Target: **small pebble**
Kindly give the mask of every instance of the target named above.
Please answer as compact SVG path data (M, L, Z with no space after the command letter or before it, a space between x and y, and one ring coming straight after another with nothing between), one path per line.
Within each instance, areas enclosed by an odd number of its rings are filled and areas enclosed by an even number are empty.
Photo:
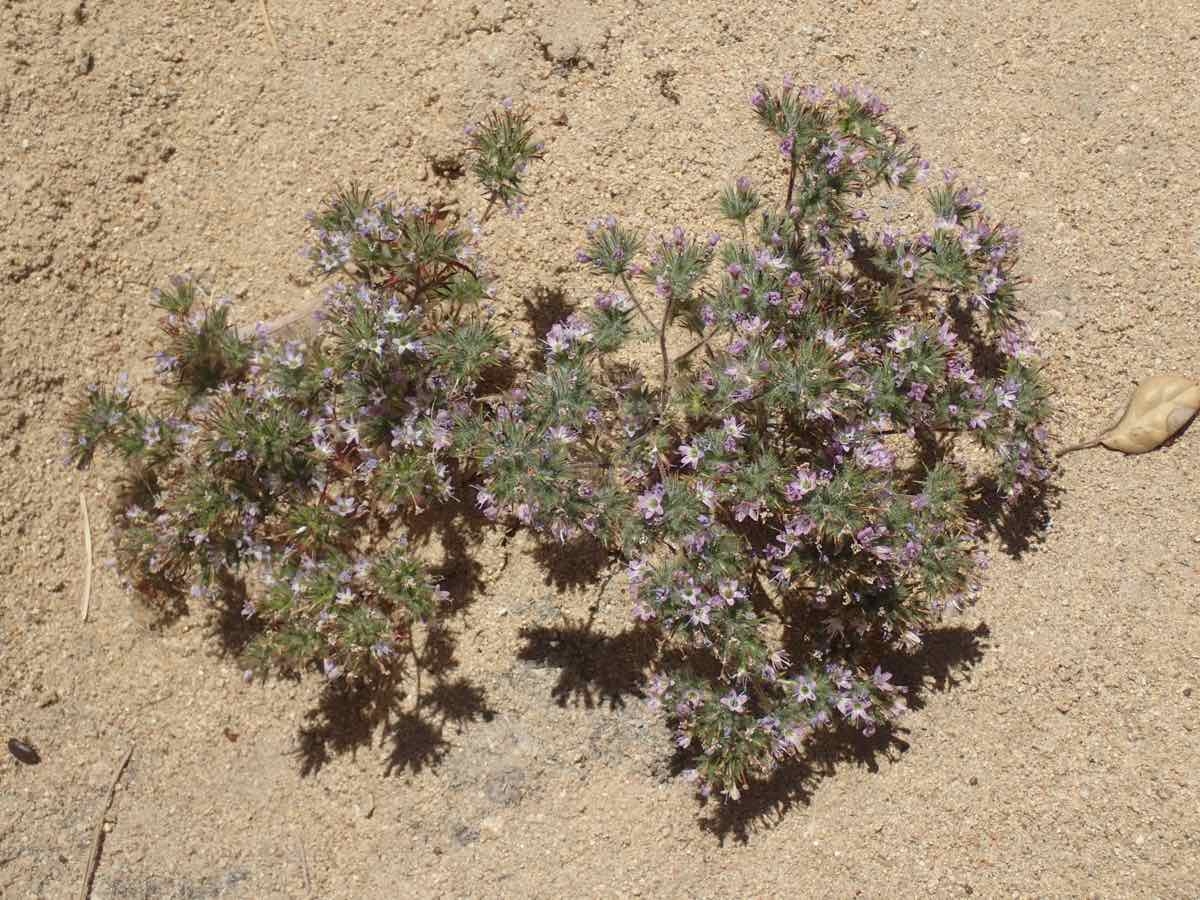
M24 741L14 738L10 738L7 743L7 747L11 755L22 764L29 765L36 765L40 763L41 759L39 752L35 747Z
M91 51L83 50L76 57L75 69L78 74L84 76L90 74L94 66L94 56Z
M375 802L372 796L368 794L363 802L354 804L353 808L357 817L364 819L369 819L373 815L375 808Z

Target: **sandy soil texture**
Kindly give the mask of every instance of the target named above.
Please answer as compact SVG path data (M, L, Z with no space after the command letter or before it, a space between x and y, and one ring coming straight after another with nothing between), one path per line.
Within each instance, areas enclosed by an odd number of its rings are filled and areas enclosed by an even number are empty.
M1066 457L1050 527L1023 549L997 546L979 605L935 635L914 666L921 697L895 743L867 757L792 768L731 811L704 805L671 773L664 728L639 698L646 649L627 637L628 612L619 577L605 587L576 583L580 561L538 557L519 545L505 568L498 536L472 536L471 600L448 633L456 668L420 690L441 693L436 715L399 715L385 729L343 709L320 709L316 679L246 684L202 615L157 628L100 563L112 554L107 512L113 468L76 473L61 467L57 441L64 411L86 383L129 371L135 385L149 383L155 326L148 290L185 268L235 296L244 319L275 317L318 293L299 255L306 212L335 181L353 178L408 194L477 203L462 165L462 125L508 95L529 104L548 146L527 216L497 225L485 244L502 277L500 299L514 328L527 329L526 304L591 296L571 257L586 220L610 211L645 229L712 222L715 193L728 177L772 172L775 151L752 124L746 98L756 80L861 81L877 88L930 158L983 180L992 207L1026 232L1027 299L1058 395L1057 440L1079 440L1108 422L1136 381L1150 374L1199 374L1200 7L1189 0L775 3L270 0L277 55L256 0L0 0L0 738L28 738L41 753L36 767L0 758L0 896L75 897L114 767L137 744L113 801L93 898L330 897L1196 896L1200 872L1200 428L1157 453L1131 459L1099 449ZM91 504L97 563L91 620L81 624L80 490Z

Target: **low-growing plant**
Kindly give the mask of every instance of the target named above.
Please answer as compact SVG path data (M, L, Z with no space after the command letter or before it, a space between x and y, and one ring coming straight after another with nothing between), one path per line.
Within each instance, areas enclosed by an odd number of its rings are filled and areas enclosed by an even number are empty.
M120 569L140 593L158 602L186 602L187 598L238 604L256 633L247 654L260 668L298 669L316 660L329 679L387 679L410 652L414 622L436 622L445 607L446 594L408 544L407 532L416 515L453 497L456 469L450 450L452 422L479 409L479 386L509 354L491 321L489 277L478 253L476 227L455 224L437 207L402 202L353 186L335 192L311 219L312 243L306 252L316 271L336 279L325 293L317 329L260 329L247 335L234 327L228 302L207 298L194 282L178 278L153 301L164 313L165 348L156 355L156 369L172 390L163 396L137 404L124 380L112 389L92 387L71 420L67 441L69 462L86 467L100 447L117 451L126 465L116 539ZM490 200L513 208L520 199L522 171L539 150L531 141L527 115L507 108L473 130L479 180Z
M1050 474L1046 444L1047 395L1019 316L1018 233L988 217L979 196L948 170L936 178L869 91L839 87L828 93L786 81L780 90L757 89L750 102L778 145L783 183L772 201L744 175L720 192L719 207L733 234L723 237L677 226L653 241L610 216L592 223L576 259L602 282L594 303L554 325L544 337L542 359L503 390L487 382L488 369L511 357L482 304L490 291L471 232L426 209L352 189L337 193L314 220L313 264L340 278L330 290L316 339L239 335L223 304L206 302L188 281L160 294L169 342L158 363L175 391L157 405L134 405L126 387L92 390L71 425L71 459L85 465L99 445L115 448L129 464L118 544L124 572L145 593L244 599L246 614L261 627L253 650L261 661L296 667L315 660L329 677L366 678L390 670L415 621L437 616L444 600L424 563L405 545L405 523L470 479L475 504L487 519L530 529L552 542L596 541L627 564L633 618L660 633L660 653L647 692L665 714L702 790L732 796L787 757L803 754L818 731L871 734L905 711L906 686L895 682L890 664L947 611L963 607L975 589L981 530ZM506 108L469 132L488 209L523 207L525 167L540 154L525 115ZM897 211L920 185L930 211L872 224L868 204L883 198Z
M508 517L560 541L588 535L627 559L634 618L660 629L662 656L648 692L664 710L702 788L737 796L742 785L804 749L815 732L840 726L869 735L904 711L906 690L885 667L894 654L919 647L923 630L970 598L980 560L976 539L989 506L977 503L964 439L990 456L996 492L1010 503L1049 474L1044 431L1048 400L1018 314L1017 231L989 219L978 196L949 172L927 185L929 166L884 117L887 107L869 91L839 87L828 93L786 83L780 91L755 90L752 108L778 144L786 186L772 204L743 176L720 193L720 212L736 227L732 239L677 228L652 241L611 217L592 223L577 259L603 281L593 307L554 326L545 338L545 365L495 405L492 417L460 422L454 440L477 461L483 477L476 501L490 518ZM866 202L877 195L926 183L927 224L871 226Z

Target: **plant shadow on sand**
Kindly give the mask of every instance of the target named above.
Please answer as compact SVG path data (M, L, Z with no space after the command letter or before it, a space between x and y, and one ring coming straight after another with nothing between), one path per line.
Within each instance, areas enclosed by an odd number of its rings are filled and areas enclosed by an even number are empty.
M1053 511L1058 508L1061 489L1053 482L1032 483L1014 502L1007 504L997 493L995 479L983 476L974 484L967 514L976 521L987 523L986 536L995 536L999 549L1013 559L1020 559L1028 552L1044 542L1051 526Z
M392 677L384 683L358 686L333 683L324 688L317 708L308 714L300 735L298 752L302 776L316 773L335 756L372 744L378 731L378 742L392 746L384 769L387 776L437 767L450 749L447 728L459 734L471 721L489 721L494 715L481 688L453 672L458 667L454 637L445 626L424 627L421 641L414 636L412 653L394 662ZM436 539L443 560L431 569L451 598L445 612L448 618L467 610L483 588L482 567L471 550L483 539L483 525L461 504L438 507L409 523L408 537L415 546L427 546Z
M402 683L398 677L385 685L352 685L336 683L324 687L317 707L306 715L296 750L302 776L314 775L337 755L352 753L373 743L390 744L384 774L418 773L427 768L435 768L444 759L451 745L446 732L461 733L472 721L490 721L494 715L483 690L466 679L448 674L458 665L453 659L453 645L447 633L441 629L429 632L411 665L413 677Z
M559 669L558 680L551 689L551 695L559 706L581 705L588 709L605 706L615 710L624 706L626 697L643 698L645 671L655 656L656 640L653 633L643 628L628 628L612 636L592 631L593 620L590 616L586 622L555 627L525 626L518 632L525 644L519 652L520 659L539 666Z
M415 634L411 651L392 660L390 676L377 682L352 684L339 680L323 685L316 706L306 714L295 749L302 776L315 774L336 756L378 743L392 745L384 768L388 775L436 767L449 750L448 729L459 734L470 722L490 720L494 714L482 689L454 673L458 666L454 636L444 627L421 626ZM482 539L482 526L461 504L446 506L427 513L408 523L408 538L414 546L425 547L436 541L441 550L441 562L430 569L451 597L445 612L450 618L471 606L483 586L482 567L471 551ZM209 630L219 656L241 661L259 629L253 619L241 615L247 596L244 583L229 580L222 593L226 601L213 609ZM298 680L303 673L293 672L281 676Z
M642 699L648 670L660 653L656 631L636 625L610 635L594 629L597 605L593 604L582 622L565 621L556 626L527 625L518 632L524 643L518 657L535 665L560 669L550 693L559 706L620 709L628 698ZM747 844L755 827L770 827L797 806L807 806L820 782L835 775L839 768L851 763L878 772L880 759L896 759L908 749L903 728L882 729L869 739L846 726L816 738L805 758L782 764L771 776L744 790L738 801L704 801L699 828L716 836L722 845L730 839ZM969 677L969 673L982 659L990 630L985 623L972 628L954 624L929 631L917 653L895 655L880 662L907 689L906 698L910 710L920 711L930 693L950 691ZM539 563L547 583L559 587L577 587L600 582L609 559L585 546L563 547L536 549L532 557ZM1047 491L1009 509L997 530L1007 552L1018 554L1032 545L1049 520ZM687 755L680 751L670 761L669 769L676 777L692 765Z
M552 285L541 285L534 290L532 299L524 298L525 318L532 329L534 337L539 341L543 340L554 325L568 317L577 307L568 300L565 290L560 287ZM544 364L544 355L540 352L543 348L534 348L534 367L539 367Z
M854 765L877 773L881 759L896 760L910 747L901 728L881 729L869 739L848 728L843 727L823 734L811 744L805 758L781 764L768 778L745 789L737 801L705 800L706 813L700 819L701 829L715 835L722 846L730 839L745 844L756 827L770 827L798 806L808 806L821 780L834 776L845 765ZM921 650L914 654L888 660L885 667L896 675L896 683L908 685L908 705L913 710L921 710L929 693L951 690L965 680L965 675L982 659L985 641L991 633L984 623L974 628L948 627L929 632ZM673 767L677 774L687 767L687 758L676 755Z

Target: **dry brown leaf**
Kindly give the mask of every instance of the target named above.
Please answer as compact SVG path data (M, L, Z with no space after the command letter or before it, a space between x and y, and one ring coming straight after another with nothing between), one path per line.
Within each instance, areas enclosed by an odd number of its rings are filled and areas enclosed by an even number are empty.
M1067 453L1100 445L1129 454L1140 454L1156 449L1178 432L1200 411L1200 383L1180 376L1155 376L1144 381L1135 389L1119 422L1093 439L1063 448L1056 455L1061 456Z

